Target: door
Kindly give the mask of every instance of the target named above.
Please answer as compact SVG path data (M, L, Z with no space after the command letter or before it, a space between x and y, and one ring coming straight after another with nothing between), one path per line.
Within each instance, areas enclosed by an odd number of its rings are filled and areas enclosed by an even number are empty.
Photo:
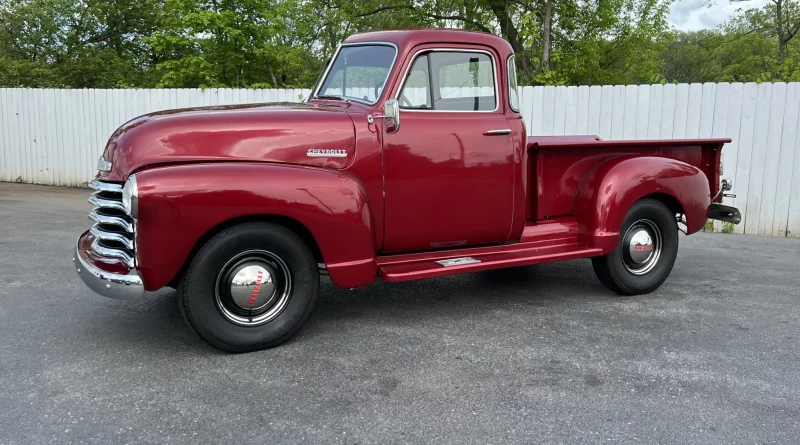
M498 89L496 56L487 51L456 49L419 51L411 61L398 94L400 105L400 129L395 133L384 135L385 210L384 252L401 252L493 243L506 241L510 233L513 208L513 149L509 126L503 114Z

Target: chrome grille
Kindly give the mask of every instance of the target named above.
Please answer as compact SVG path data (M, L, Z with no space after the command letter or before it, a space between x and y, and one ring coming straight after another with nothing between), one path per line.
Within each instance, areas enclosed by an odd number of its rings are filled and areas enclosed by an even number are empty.
M92 250L99 255L120 260L130 268L135 268L135 221L125 210L122 200L122 185L94 180L89 183L90 188L96 190L90 197L88 201L95 207L89 214L89 218L95 222L90 231L95 238L91 246Z

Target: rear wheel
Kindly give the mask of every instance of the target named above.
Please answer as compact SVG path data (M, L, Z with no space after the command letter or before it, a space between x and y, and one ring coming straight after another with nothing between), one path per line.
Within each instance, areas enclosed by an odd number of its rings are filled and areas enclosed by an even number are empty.
M199 335L215 347L234 352L244 352L277 346L292 337L308 319L317 298L319 283L317 263L307 245L293 232L281 226L265 223L247 223L224 230L206 243L194 258L179 286L179 303L186 320Z
M678 233L674 215L662 202L651 199L643 199L634 204L628 212L621 227L620 236L616 250L608 255L592 258L592 262L596 275L605 286L623 295L636 295L652 292L664 282L672 270L678 252Z

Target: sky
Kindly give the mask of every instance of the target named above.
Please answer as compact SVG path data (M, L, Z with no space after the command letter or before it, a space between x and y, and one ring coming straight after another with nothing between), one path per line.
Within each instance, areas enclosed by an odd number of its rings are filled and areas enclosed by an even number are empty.
M672 6L671 11L668 17L668 21L677 29L685 31L691 31L705 29L713 29L723 23L736 14L737 9L742 9L759 8L766 4L769 0L754 0L731 2L727 0L677 0Z

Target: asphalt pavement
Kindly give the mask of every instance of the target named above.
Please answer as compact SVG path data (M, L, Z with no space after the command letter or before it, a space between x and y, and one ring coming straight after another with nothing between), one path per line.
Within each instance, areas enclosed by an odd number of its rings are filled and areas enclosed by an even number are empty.
M0 444L81 443L270 443L378 444L411 443L462 444L561 443L800 443L800 240L712 233L684 236L673 273L660 290L645 296L619 297L604 288L595 277L588 259L397 284L380 283L357 290L341 290L324 280L320 300L307 326L293 339L276 349L240 355L223 353L207 345L183 323L172 289L151 293L141 302L116 301L95 295L78 280L71 261L76 237L89 227L87 190L0 183Z

